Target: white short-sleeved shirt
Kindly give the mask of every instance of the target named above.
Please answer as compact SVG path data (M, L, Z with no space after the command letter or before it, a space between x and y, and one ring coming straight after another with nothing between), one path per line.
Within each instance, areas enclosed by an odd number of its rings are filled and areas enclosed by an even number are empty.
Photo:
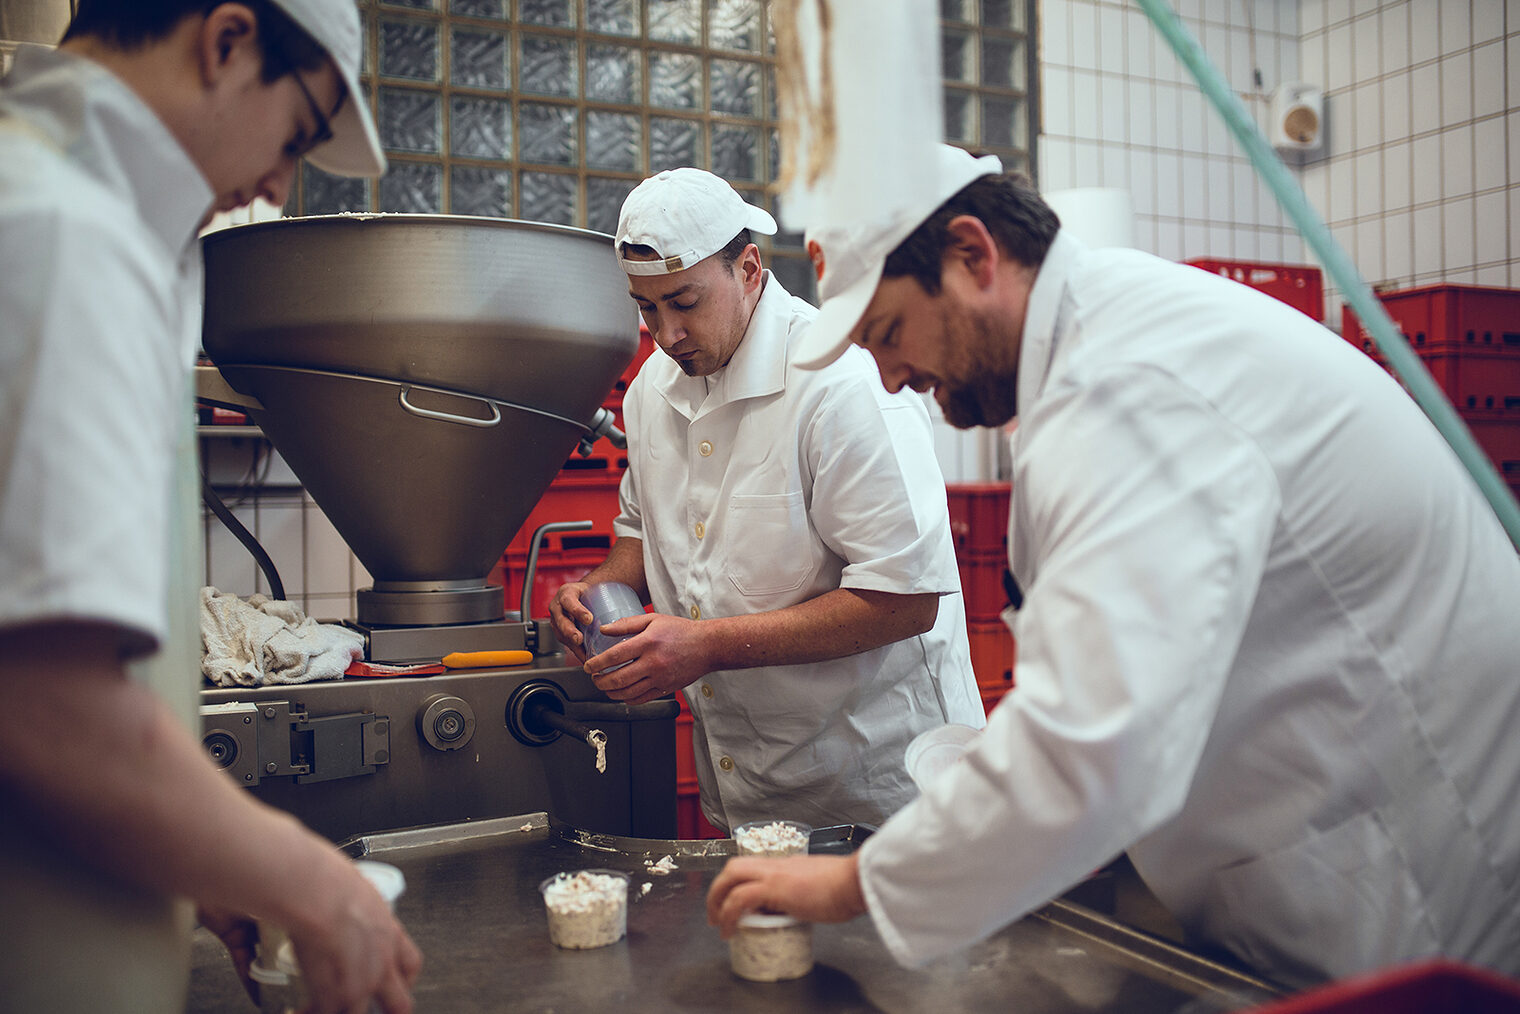
M982 744L861 849L861 880L874 921L896 957L912 964L966 944L1035 908L1126 848L1145 881L1197 939L1226 947L1265 974L1296 986L1436 953L1520 974L1520 628L1509 615L1520 596L1520 563L1504 531L1453 453L1400 387L1358 351L1303 315L1247 287L1133 251L1092 251L1059 234L1031 290L1020 358L1010 537L1010 563L1027 597L1013 627L1019 644L1015 688L992 713Z
M122 81L91 60L24 46L0 89L0 628L57 620L95 620L120 627L125 650L140 656L170 640L174 650L142 659L130 669L184 718L197 684L193 554L183 550L199 517L190 491L189 372L199 332L200 254L195 234L214 197L207 182L163 123ZM0 819L0 996L26 1010L167 1011L181 1007L189 971L189 905L126 884L74 859L21 822Z
M25 46L0 94L0 310L5 326L0 346L0 626L52 619L94 619L118 624L144 649L164 639L168 503L176 428L185 409L186 380L199 334L200 255L195 233L213 198L205 179L157 116L121 81L91 60Z
M815 664L713 672L684 690L694 717L694 750L704 812L719 827L772 816L802 820L817 826L849 822L878 823L917 794L904 768L904 752L913 735L950 721L981 727L985 720L969 657L964 612L942 478L934 453L929 415L918 395L885 393L870 356L856 349L824 371L800 371L789 363L789 346L817 313L766 272L763 292L741 345L725 368L708 378L686 376L668 356L648 359L625 396L630 466L623 480L616 534L643 539L645 574L653 603L663 613L695 618L727 617L785 608L841 587L901 594L939 594L938 618L930 632L878 648Z

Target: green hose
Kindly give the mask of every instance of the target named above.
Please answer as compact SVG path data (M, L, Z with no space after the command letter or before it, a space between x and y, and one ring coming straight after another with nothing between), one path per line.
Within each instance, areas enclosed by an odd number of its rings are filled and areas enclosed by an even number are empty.
M1515 545L1520 547L1520 506L1424 365L1394 326L1380 300L1376 298L1305 197L1284 164L1276 156L1254 120L1165 0L1139 0L1140 5L1179 59L1187 67L1248 156L1256 170L1347 299L1389 365L1458 456L1487 499Z

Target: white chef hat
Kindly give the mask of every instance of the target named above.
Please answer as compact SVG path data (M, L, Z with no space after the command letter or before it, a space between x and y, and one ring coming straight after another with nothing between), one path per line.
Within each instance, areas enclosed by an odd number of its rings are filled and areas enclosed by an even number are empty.
M937 170L922 185L886 203L877 215L862 219L825 223L808 229L804 240L818 277L820 313L802 334L795 362L804 369L822 368L837 359L848 348L851 332L875 294L887 257L944 203L977 178L1003 173L1003 166L997 156L976 157L959 148L941 144L936 146Z

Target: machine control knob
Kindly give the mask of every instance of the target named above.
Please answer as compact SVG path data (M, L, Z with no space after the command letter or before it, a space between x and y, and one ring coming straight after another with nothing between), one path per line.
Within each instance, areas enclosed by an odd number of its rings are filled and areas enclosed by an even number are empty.
M230 768L236 761L240 752L236 738L228 731L220 729L214 729L203 736L203 745L217 765L222 768Z
M436 694L424 701L417 714L416 722L419 733L428 744L439 751L458 750L467 744L473 735L476 723L473 708L464 700L455 696Z

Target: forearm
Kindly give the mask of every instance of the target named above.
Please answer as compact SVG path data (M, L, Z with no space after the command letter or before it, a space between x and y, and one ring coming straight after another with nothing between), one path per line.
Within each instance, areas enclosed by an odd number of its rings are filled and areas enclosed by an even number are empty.
M0 663L0 681L10 702L0 733L0 776L7 809L60 847L121 880L164 893L192 897L199 905L220 907L280 921L294 929L318 922L324 884L345 861L332 846L302 827L294 818L258 803L216 770L195 739L147 689L126 679L105 660L80 672L78 666L56 661L11 658Z
M903 595L874 591L840 588L781 610L700 621L710 660L710 670L813 663L855 654L927 632L937 617L938 596L932 593Z
M649 593L645 577L642 540L625 535L614 542L605 561L586 575L583 581L588 584L619 582L633 588L644 602L649 602Z

